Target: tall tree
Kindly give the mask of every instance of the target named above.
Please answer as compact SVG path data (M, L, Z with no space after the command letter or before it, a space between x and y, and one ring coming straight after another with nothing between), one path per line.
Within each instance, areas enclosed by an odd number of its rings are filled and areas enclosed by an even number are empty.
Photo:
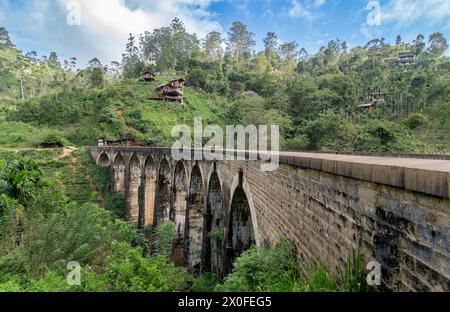
M412 49L414 54L417 56L422 53L425 49L425 41L424 43L425 37L421 34L419 34L413 42L413 47Z
M150 62L155 64L158 70L183 70L187 69L189 60L194 57L199 50L199 41L195 34L189 34L186 30L183 23L177 18L175 18L169 27L164 27L156 29L151 33L147 32L141 38L141 47L145 58Z
M125 78L134 78L138 77L141 73L142 69L144 68L144 64L141 59L139 48L135 45L135 37L130 33L126 47L126 53L122 55L122 73Z
M14 44L11 42L8 31L3 27L0 27L0 49L2 46L9 47L14 47Z
M438 56L442 56L449 46L447 40L442 33L438 32L431 34L429 40L429 47L428 49L430 53L435 55Z
M103 66L99 59L95 57L96 58L91 59L88 63L89 67L92 68L102 68Z
M48 64L53 68L61 68L61 63L60 63L56 52L51 52L47 60Z
M232 23L232 25L228 34L228 46L236 61L239 62L244 54L251 54L252 48L255 44L254 35L252 32L248 31L247 26L238 21Z
M263 40L265 49L264 52L268 60L272 59L273 55L275 52L278 45L278 39L277 35L273 32L268 32L266 36Z
M206 55L207 60L212 61L217 61L217 60L222 58L223 51L222 46L223 41L221 33L215 31L211 31L206 37L203 43L203 48Z
M284 60L289 62L293 60L298 56L298 52L297 50L298 46L297 42L293 41L289 42L287 42L283 43L280 47L280 53Z

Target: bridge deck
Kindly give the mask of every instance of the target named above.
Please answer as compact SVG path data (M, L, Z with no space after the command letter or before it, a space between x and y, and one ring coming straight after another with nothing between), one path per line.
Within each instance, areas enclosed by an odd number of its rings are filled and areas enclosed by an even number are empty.
M291 165L319 170L330 173L372 182L389 185L428 194L446 198L450 198L450 160L411 158L386 157L363 156L317 153L285 152L280 152L280 162Z
M280 156L290 157L311 158L340 161L341 162L350 162L364 164L391 166L401 167L413 169L422 169L426 170L447 172L450 173L450 160L433 159L397 157L385 157L367 156L351 155L339 154L317 153L295 152L280 152Z
M279 163L295 166L300 168L320 170L329 173L376 183L389 185L402 188L409 190L446 198L450 198L450 159L431 159L432 156L422 155L427 157L423 159L421 155L411 155L408 159L408 155L388 156L363 156L343 154L320 153L310 152L279 152ZM171 148L142 147L124 146L105 146L103 147L93 147L100 150L114 150L124 152L150 154L154 151L170 154ZM234 151L217 149L216 153L223 152L231 153L244 152L235 150ZM250 154L257 155L256 151L246 151L247 156ZM273 154L273 152L264 152L264 154Z

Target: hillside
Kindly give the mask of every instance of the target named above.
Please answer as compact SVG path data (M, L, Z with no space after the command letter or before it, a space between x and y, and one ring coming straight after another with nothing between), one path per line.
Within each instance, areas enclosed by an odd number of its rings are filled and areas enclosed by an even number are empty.
M98 90L87 90L73 89L40 98L34 98L21 103L17 103L15 111L9 113L7 117L8 122L0 124L3 129L1 143L8 145L30 146L42 140L42 136L34 139L29 136L30 132L38 136L41 131L51 133L65 138L72 144L77 146L90 145L95 145L99 138L114 139L125 137L133 137L140 141L151 140L161 145L170 144L170 136L172 127L178 124L186 124L192 127L195 116L202 116L207 124L223 124L222 116L226 108L219 106L217 102L206 95L187 88L184 93L186 98L182 106L180 103L154 101L147 99L155 94L153 88L162 81L147 83L131 81L123 81Z

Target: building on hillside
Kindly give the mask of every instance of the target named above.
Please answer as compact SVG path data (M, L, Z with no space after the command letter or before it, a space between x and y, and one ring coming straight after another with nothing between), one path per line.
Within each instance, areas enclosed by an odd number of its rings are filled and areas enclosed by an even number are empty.
M388 93L382 90L381 87L377 86L373 88L372 92L368 97L368 103L361 104L357 106L358 109L365 110L373 110L380 106L388 106L388 105L387 99Z
M153 72L149 71L145 71L143 74L143 77L144 81L149 82L154 81L156 78L155 74Z
M184 97L183 90L185 83L186 82L184 78L179 78L166 83L168 84L163 84L159 86L154 90L159 93L159 97L154 97L149 99L156 100L160 100L179 101L183 101Z
M407 51L409 52L400 52L397 60L396 63L400 65L409 65L414 63L415 61L415 55L411 52Z
M116 140L106 140L102 138L98 140L98 146L129 146L150 147L157 147L157 145L151 140L147 140L143 142L137 142L135 139L131 138L124 138Z
M137 142L132 138L124 138L116 140L106 140L102 138L98 140L98 146L132 146Z

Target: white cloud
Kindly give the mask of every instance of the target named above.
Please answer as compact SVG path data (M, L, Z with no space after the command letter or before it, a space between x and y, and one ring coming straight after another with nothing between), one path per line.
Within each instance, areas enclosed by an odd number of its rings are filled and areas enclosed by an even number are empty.
M450 1L446 0L392 0L386 5L382 5L382 22L393 22L401 24L411 24L418 21L425 21L428 23L440 22L446 19L450 18Z
M319 7L325 4L326 2L326 0L314 0L313 4L315 7Z
M137 35L146 31L151 31L156 28L168 25L174 17L179 17L184 23L188 31L197 33L201 38L212 30L222 30L214 15L208 11L209 6L217 0L154 0L150 1L140 0L75 0L80 4L81 12L81 26L70 26L66 24L67 4L72 0L33 0L25 2L22 7L14 9L11 4L12 0L0 0L0 11L7 12L0 21L20 36L18 41L41 50L45 49L54 50L66 56L78 56L82 66L93 57L98 57L102 62L106 63L112 60L120 60L128 37L129 33Z
M247 10L250 3L248 2L251 0L228 0L229 3L235 7L240 10Z
M402 33L405 40L414 39L418 33L422 33L427 29L431 31L444 31L450 29L450 0L389 0L381 4L381 25L375 26L371 26L364 22L360 28L361 33L368 39L386 36L390 31L394 30L398 33ZM366 14L368 12L361 10Z
M298 17L311 18L311 13L297 0L292 0L291 3L291 7L288 12L288 15L291 17Z

